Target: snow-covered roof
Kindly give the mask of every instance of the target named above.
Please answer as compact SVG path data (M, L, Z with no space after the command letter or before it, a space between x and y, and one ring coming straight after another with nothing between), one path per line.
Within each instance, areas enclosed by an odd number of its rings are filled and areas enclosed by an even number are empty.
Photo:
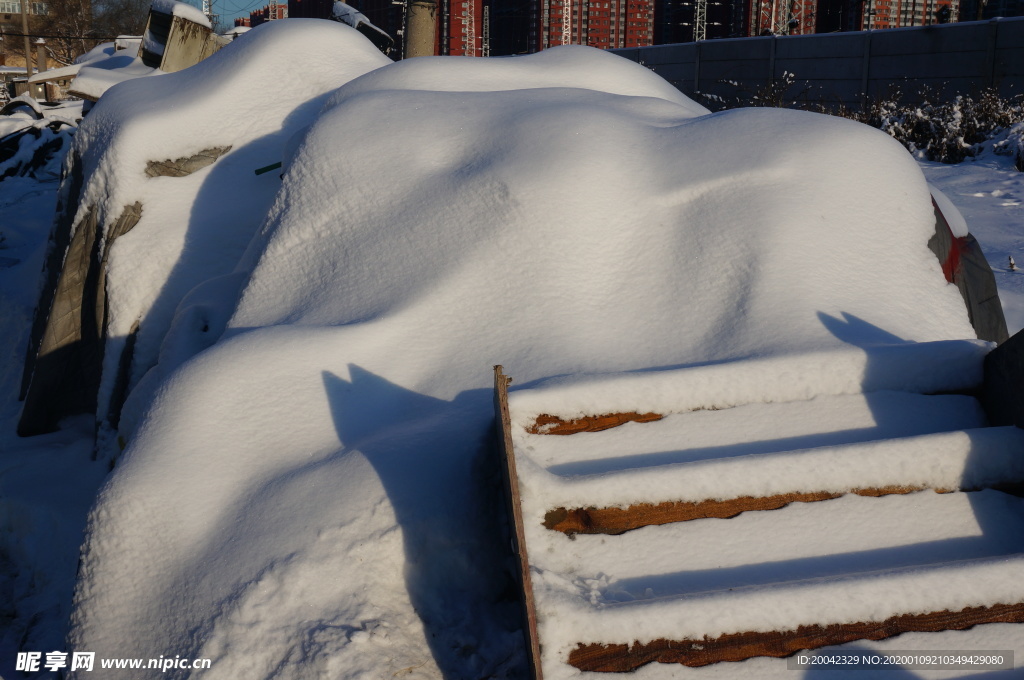
M167 14L184 18L194 23L204 26L208 28L212 28L209 18L198 8L190 4L173 0L153 0L151 3L152 10Z
M79 69L75 79L70 85L69 90L78 96L97 101L105 92L116 84L141 77L161 74L158 70L146 66L136 57L126 54L116 54L104 59L97 59L77 65Z
M87 52L75 58L74 63L79 64L106 59L114 55L116 47L114 42L106 42L99 44Z
M32 83L64 78L70 78L78 74L81 64L73 64L66 66L52 69L42 72L38 72L29 78L28 82Z

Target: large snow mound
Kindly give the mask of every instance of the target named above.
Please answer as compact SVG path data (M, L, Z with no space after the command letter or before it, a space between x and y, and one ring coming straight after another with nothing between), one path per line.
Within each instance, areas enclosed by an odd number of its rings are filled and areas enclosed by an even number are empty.
M380 92L390 90L407 90L449 92L489 92L561 87L570 87L614 94L660 98L678 104L680 116L698 116L708 114L709 110L685 96L676 88L656 74L609 53L575 46L560 46L524 57L490 59L486 60L470 57L429 57L405 60L352 84L338 93L334 102L366 92Z
M163 348L162 369L180 368L132 396L129 446L91 518L71 638L73 647L111 657L165 654L214 659L206 678L523 677L521 641L496 506L497 483L479 469L492 420L490 367L497 363L525 383L566 374L640 370L728 360L973 337L962 301L927 248L934 220L925 181L908 153L885 135L853 123L792 111L751 110L709 115L642 69L593 50L578 47L501 60L419 59L373 71L339 89L286 158L284 179L273 206L228 284L209 282L184 298ZM91 138L108 135L109 158L132 162L182 155L180 139L137 149L135 126L97 124ZM230 133L199 118L200 107L178 115L154 110L146 129L185 129L197 138L190 149L231 142ZM129 272L115 269L124 310L143 310L153 299L128 289ZM187 269L208 265L206 252L182 248L179 231L172 239ZM111 184L115 207L135 198L141 179ZM214 239L220 222L204 217L188 238ZM138 86L141 95L177 83L162 75ZM152 249L158 238L131 240L143 223L117 246ZM159 280L125 257L135 276ZM196 73L212 79L223 59ZM220 340L218 322L235 310ZM136 98L114 89L125 105Z
M663 99L563 88L494 92L428 92L397 88L386 68L339 90L292 160L278 203L249 254L262 253L230 326L240 329L284 323L345 326L350 358L364 368L447 399L462 389L487 383L486 367L501 361L519 381L566 373L617 371L860 345L973 337L963 305L925 244L935 228L927 186L908 153L863 125L815 114L767 109L738 110L694 118L689 109Z

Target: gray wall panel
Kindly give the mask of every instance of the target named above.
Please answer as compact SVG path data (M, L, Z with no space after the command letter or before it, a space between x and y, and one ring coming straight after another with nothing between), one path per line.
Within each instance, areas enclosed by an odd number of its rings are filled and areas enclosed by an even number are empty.
M972 22L970 23L940 25L924 27L883 30L872 32L871 55L886 55L962 51L970 46L981 50L993 34L988 22Z
M996 43L997 49L1018 48L1024 48L1024 22L1008 21L1000 21L997 28L998 32Z
M821 79L830 80L855 79L859 82L863 71L863 57L851 58L790 59L776 59L775 66L775 77L781 77L783 71L787 71L795 76L797 80L817 80Z
M888 95L895 87L902 91L904 99L913 101L924 85L951 95L958 93L973 94L995 82L1004 95L1024 92L1024 17L1011 19L864 32L719 40L618 51L622 55L652 66L686 92L692 92L697 55L699 51L699 90L733 98L760 90L787 71L794 74L798 81L790 92L805 93L804 100L841 99L849 105L859 105L866 88L868 98ZM739 80L741 87L715 82Z
M700 44L701 62L707 60L761 60L769 58L771 49L771 39L751 38L739 40L721 40L705 41Z
M776 58L817 58L862 56L866 37L866 33L840 33L838 34L822 34L802 36L781 37L777 39Z
M872 57L870 65L870 77L883 79L980 77L988 72L986 53L972 52L964 52L955 55L943 54L923 54L891 55Z

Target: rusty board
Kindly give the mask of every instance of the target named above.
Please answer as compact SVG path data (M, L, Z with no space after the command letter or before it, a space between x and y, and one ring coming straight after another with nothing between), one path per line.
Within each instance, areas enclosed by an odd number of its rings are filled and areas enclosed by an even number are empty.
M655 504L636 504L623 508L614 507L554 508L546 513L544 525L548 529L561 532L571 536L577 534L597 534L618 535L641 527L710 518L727 519L748 511L764 511L778 509L795 502L815 502L837 498L847 493L871 497L877 497L894 494L906 494L926 490L926 487L894 485L885 487L852 489L844 492L794 492L761 497L746 496L725 500L709 499L696 502L672 501ZM950 493L950 489L931 489L939 493Z
M663 418L663 414L653 413L645 413L630 412L626 413L612 413L585 417L569 420L547 414L538 415L533 425L526 431L531 434L558 435L568 435L583 432L598 432L620 426L630 422L637 422L641 423L657 421Z
M947 630L962 630L984 623L1024 623L1024 603L968 608L954 612L947 611L899 615L877 622L802 626L792 631L745 632L698 640L655 640L645 644L581 644L569 654L568 663L577 669L594 672L628 672L655 662L697 667L727 661L740 661L755 657L786 657L802 650L809 650L861 640L879 640L910 632L937 632Z

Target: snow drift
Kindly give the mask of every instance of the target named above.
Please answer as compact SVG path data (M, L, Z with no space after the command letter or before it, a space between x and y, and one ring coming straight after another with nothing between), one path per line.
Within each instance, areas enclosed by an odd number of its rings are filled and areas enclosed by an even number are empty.
M232 62L233 45L195 69L113 90L121 105L153 113L132 126L116 122L113 104L79 137L97 180L85 192L109 214L144 194L152 205L131 235L118 239L118 262L111 265L114 328L123 334L142 313L156 320L136 355L152 360L173 306L181 299L156 367L130 397L120 429L129 446L91 516L70 642L103 657L176 655L213 659L205 678L518 677L525 671L492 478L487 473L493 363L526 384L566 374L641 371L756 357L783 369L793 353L855 351L974 337L961 299L926 246L935 224L926 183L910 156L886 135L849 121L793 111L741 110L711 115L643 68L589 48L560 48L513 59L421 58L368 72L293 117L314 123L284 156L285 176L267 217L240 258L251 220L234 217L240 205L278 180L217 169L258 167L284 140L249 111L229 134L204 119L210 109L235 110L232 97L252 87L259 68ZM186 137L189 151L230 143L234 153L187 179L157 179L167 190L158 195L141 173L122 180L114 169L181 155ZM202 96L208 106L167 111L136 102L166 91L183 93L216 72L221 87ZM825 361L819 377L769 371L765 381L831 381ZM188 199L195 202L189 230L165 226ZM143 251L175 265L142 266ZM148 130L185 131L138 143ZM897 386L910 362L887 379ZM263 26L238 44L253 45Z

